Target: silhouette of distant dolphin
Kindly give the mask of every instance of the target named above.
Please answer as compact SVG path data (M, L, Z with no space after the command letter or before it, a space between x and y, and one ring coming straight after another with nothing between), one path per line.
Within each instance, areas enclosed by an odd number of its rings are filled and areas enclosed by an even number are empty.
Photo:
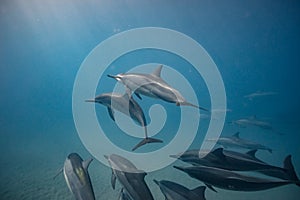
M241 134L238 132L228 137L221 137L217 139L207 139L207 141L209 141L216 142L224 147L236 147L249 149L253 150L258 149L262 150L266 150L272 153L272 149L261 144L248 140L240 138L239 134Z

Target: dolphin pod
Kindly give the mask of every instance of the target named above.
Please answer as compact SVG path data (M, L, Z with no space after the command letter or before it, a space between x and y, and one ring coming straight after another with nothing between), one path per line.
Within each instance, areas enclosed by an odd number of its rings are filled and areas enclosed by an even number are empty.
M291 160L291 156L289 154L285 159L283 168L271 165L268 164L259 159L255 156L256 150L251 150L245 153L235 152L236 151L223 150L222 148L218 148L209 153L202 158L199 158L199 150L191 150L179 155L172 155L170 156L191 164L195 166L201 165L229 170L238 171L254 171L270 176L286 180L299 181L299 180L295 172L294 167Z
M177 169L186 173L191 177L196 179L202 181L207 187L216 192L216 191L212 186L224 189L238 191L257 191L269 189L289 184L297 184L299 187L300 181L284 180L275 180L262 178L251 176L242 175L238 173L230 171L231 170L226 170L219 168L204 166L198 165L200 166L185 167L173 166Z
M82 159L77 153L70 153L64 163L63 172L68 187L74 196L75 200L95 200L95 197L91 181L88 172L88 167L92 160L93 159L91 159L84 161Z
M132 98L130 94L126 93L122 95L121 94L113 93L104 93L97 96L93 99L86 100L86 102L93 102L101 104L107 107L109 115L113 121L114 119L115 121L114 114L114 109L119 111L124 114L130 117L138 124L144 128L145 134L145 138L134 147L133 147L132 151L133 151L142 146L148 143L161 143L164 141L157 139L148 137L147 130L147 124L146 119L144 113L142 109L136 101Z
M108 77L111 77L125 85L129 90L133 92L141 99L140 95L144 95L150 97L163 100L170 103L174 103L178 106L190 106L207 111L208 109L195 105L186 101L179 91L167 84L161 77L161 72L163 65L160 65L155 69L153 73L149 74L137 73L123 73L116 75L108 75Z
M240 138L239 132L229 137L222 137L215 139L208 139L208 141L213 141L224 147L235 147L247 149L249 150L245 153L218 148L206 153L204 157L200 157L199 150L191 150L175 155L170 156L192 165L184 167L177 166L173 166L174 168L184 172L191 177L202 182L210 189L216 192L215 187L235 191L256 191L265 190L290 184L295 184L300 187L300 183L293 164L291 155L286 156L281 167L271 165L256 157L257 150L265 150L272 153L272 149L268 147L258 143ZM104 93L85 101L102 104L107 107L108 113L111 119L115 121L114 112L118 111L128 116L140 126L144 129L145 138L131 149L133 151L148 143L163 142L162 140L148 137L147 128L147 122L143 111L141 107L134 99L132 94L135 94L140 100L142 95L161 100L181 106L189 106L208 111L207 109L191 103L186 100L179 91L172 87L161 78L162 64L149 74L135 73L123 73L115 75L107 75L112 78L123 84L126 90L125 94L109 93ZM117 179L121 187L118 200L153 200L154 198L145 180L147 173L142 170L137 168L131 161L119 155L112 154L110 155L105 155L112 172L111 181L112 188L115 190ZM83 161L78 154L74 153L68 156L63 169L66 181L70 190L76 199L95 199L93 189L87 169L91 160ZM154 183L156 183L166 200L205 200L205 186L200 186L190 189L176 182L153 179ZM254 126L281 134L273 129L273 127L267 122L256 119L256 117L238 119L232 122L242 127L249 126ZM272 93L260 93L246 96L246 98L252 98L258 96L274 95ZM252 172L250 175L243 175L243 171ZM260 174L267 175L262 178ZM259 173L260 177L255 175Z

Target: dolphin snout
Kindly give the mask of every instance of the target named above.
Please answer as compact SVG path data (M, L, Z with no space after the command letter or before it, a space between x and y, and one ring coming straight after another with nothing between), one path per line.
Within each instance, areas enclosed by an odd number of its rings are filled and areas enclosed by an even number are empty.
M155 179L153 179L154 182L158 185L159 185L159 181L158 181Z
M86 102L96 102L95 99L88 99L86 100L84 101Z
M180 159L180 155L169 155L169 157L178 159L179 157Z
M114 79L118 81L121 81L121 77L118 73L118 75L112 75L108 74L107 76Z
M173 166L174 168L182 171L186 171L184 169L184 167L177 166Z
M109 157L108 155L104 155L104 156L108 161Z
M112 78L116 79L117 77L113 75L108 74L107 76L111 78Z

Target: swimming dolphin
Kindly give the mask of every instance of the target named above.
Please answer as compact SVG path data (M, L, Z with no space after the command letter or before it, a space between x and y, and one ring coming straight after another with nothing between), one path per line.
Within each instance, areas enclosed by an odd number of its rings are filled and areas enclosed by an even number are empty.
M142 109L139 105L131 96L127 91L125 94L109 93L104 93L97 96L93 99L86 100L86 102L92 102L99 103L107 107L109 115L113 121L114 119L115 121L114 114L114 109L119 111L124 114L130 117L138 124L144 128L145 134L145 139L144 139L135 146L132 150L133 151L142 146L148 143L161 143L164 141L157 139L148 137L147 131L147 127L146 119L144 113Z
M289 184L297 184L299 187L300 181L281 180L267 179L250 176L242 175L238 173L218 168L203 166L198 166L186 167L182 167L174 166L174 168L178 169L186 173L191 177L201 181L205 183L209 188L216 192L213 186L220 188L229 190L242 191L257 191L269 189Z
M116 179L120 180L119 181L122 185L124 189L133 200L153 200L153 197L144 179L147 174L143 171L136 168L135 165L128 160L127 159L115 154L113 154L109 156L105 156L105 157L108 161L111 167L112 171L112 175L111 182L113 189L115 188Z
M94 192L93 189L92 185L88 172L88 167L92 160L92 159L87 160L83 161L81 157L76 153L70 153L64 163L63 171L65 179L70 190L73 194L76 200L95 200Z
M109 75L107 76L115 79L125 85L129 89L133 92L141 99L140 95L144 95L150 97L160 99L170 103L174 103L178 106L183 106L183 105L195 107L202 110L209 111L206 109L193 104L186 101L179 91L178 91L166 83L161 77L161 72L163 65L161 65L156 69L155 69L153 73L149 74L139 73L125 73L127 74L122 73L117 75Z
M282 135L284 134L274 129L270 123L265 121L259 120L255 117L257 116L251 116L253 117L243 118L230 122L232 124L238 125L238 126L243 128L249 126L253 126L258 127L262 129L271 131L280 135Z
M246 153L242 153L233 151L223 150L223 148L218 148L204 156L203 158L199 158L199 150L191 150L179 155L171 155L171 157L177 158L183 161L191 164L195 166L202 165L206 166L219 168L227 170L240 171L256 171L263 174L274 177L284 179L284 180L299 181L297 176L293 165L291 159L291 155L287 156L284 161L284 166L283 168L267 164L256 157L255 154L257 150L251 150Z
M249 98L247 99L251 100L256 97L265 96L269 96L278 94L275 92L265 92L257 91L257 92L249 94L244 96L244 98Z
M187 188L181 185L174 182L164 180L160 181L154 180L154 181L160 188L160 189L164 195L166 200L205 200L205 194L204 194L206 187L204 186L200 186L192 190L190 190Z
M208 141L217 142L217 144L221 145L226 148L229 147L235 147L248 149L255 150L255 149L266 150L272 153L272 149L261 144L248 140L240 138L239 134L241 134L238 132L228 137L221 137L217 139L212 139L214 138L208 139L206 140Z
M232 121L232 123L237 125L241 127L251 126L255 126L260 128L268 130L272 130L273 129L271 124L267 122L263 121L257 119L256 116L252 116L252 117L237 119L239 120Z

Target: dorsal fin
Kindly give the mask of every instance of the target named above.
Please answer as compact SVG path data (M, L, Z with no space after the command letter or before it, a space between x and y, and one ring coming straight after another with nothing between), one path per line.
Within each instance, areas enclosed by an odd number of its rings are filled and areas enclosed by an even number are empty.
M194 200L205 199L205 193L204 195L206 188L205 186L200 186L194 189L189 191L188 195L190 200Z
M141 100L142 100L142 98L139 93L134 92L135 95Z
M256 120L257 119L256 115L252 115L254 116L250 116L248 119L252 120Z
M240 135L240 132L236 132L236 133L232 135L232 137L239 138L240 138L239 133Z
M137 173L141 176L138 176L143 180L147 174L145 171L141 170L138 169L135 173Z
M152 73L152 75L159 77L161 77L161 72L163 65L159 65Z
M213 187L212 185L205 183L204 183L208 188L217 193L217 192Z
M211 152L213 154L221 159L225 159L225 156L223 152L223 148L219 148L215 149L215 150Z
M254 158L256 158L255 155L257 151L257 149L252 149L254 150L251 150L245 153L248 155Z
M89 158L91 159L84 160L82 163L82 167L86 170L87 170L90 164L93 160L93 158Z

